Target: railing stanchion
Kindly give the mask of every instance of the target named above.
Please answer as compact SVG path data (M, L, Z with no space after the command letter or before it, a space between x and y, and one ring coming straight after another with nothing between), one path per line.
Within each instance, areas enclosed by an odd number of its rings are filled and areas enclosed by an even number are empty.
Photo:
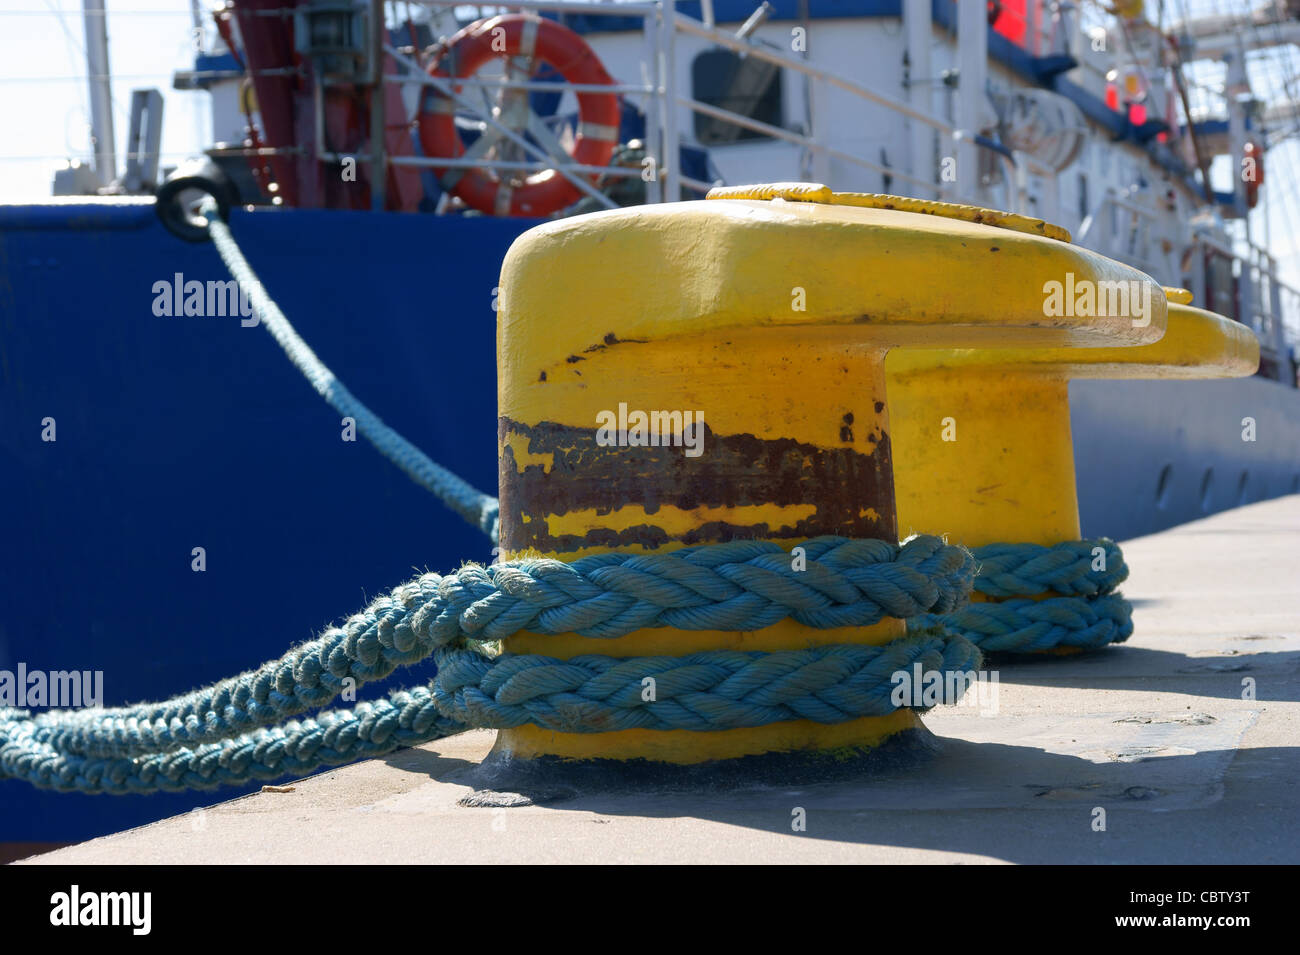
M644 140L647 157L652 160L651 177L646 183L646 201L652 205L665 201L659 171L663 158L663 146L661 130L661 117L663 108L661 84L658 79L661 26L656 16L643 16L642 21L645 52L642 65L642 83L650 91L644 98L645 109L644 122Z
M664 200L670 202L680 201L680 146L678 126L679 107L676 94L675 59L676 16L675 0L660 0L660 46L659 67L662 111L661 118L663 135L660 159L660 172L663 177Z

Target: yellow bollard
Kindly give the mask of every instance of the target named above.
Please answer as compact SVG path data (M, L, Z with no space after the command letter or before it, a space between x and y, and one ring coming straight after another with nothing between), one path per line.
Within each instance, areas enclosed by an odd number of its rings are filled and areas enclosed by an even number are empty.
M943 533L971 548L1004 541L1050 545L1080 537L1067 385L1071 378L1136 378L1181 379L1242 377L1255 373L1259 359L1259 344L1251 329L1218 315L1187 305L1191 295L1180 289L1168 289L1167 331L1159 342L1134 348L916 350L899 348L887 357L887 376L894 412L894 459L899 527L902 533Z
M900 529L905 533L943 532L972 549L1000 543L1051 545L1078 540L1080 533L1068 396L1069 378L1207 378L1248 376L1259 362L1259 342L1247 327L1189 305L1191 294L1181 289L1167 289L1167 330L1160 342L1132 348L1034 349L896 350L887 357L888 386L894 403L894 443ZM1122 605L1102 592L1081 602L1099 601L1096 619L1074 606L1026 616L1018 608L1012 615L961 614L988 639L966 632L980 645L1015 647L1023 637L1035 649L1013 651L1072 655L1113 633L1124 639L1132 623L1113 616ZM1081 645L1053 644L1066 621L1075 621ZM1060 597L1052 593L997 596L976 592L974 602Z
M687 202L608 211L544 224L517 239L503 265L498 329L501 538L503 558L537 553L566 560L606 551L664 551L695 544L754 538L788 544L820 534L898 540L883 356L897 344L1078 346L1151 342L1164 331L1164 297L1145 328L1117 315L1043 317L1039 276L1069 270L1097 281L1152 282L1138 271L1067 243L1040 221L929 203L929 213L844 205L825 187L796 184L723 191L724 201ZM642 760L687 765L760 754L862 751L920 724L912 710L828 726L804 720L713 732L632 730L572 735L526 726L500 732L492 759ZM818 630L787 620L754 633L644 629L610 641L523 633L505 641L506 652L568 658L589 652L612 656L681 655L707 650L790 650L835 643L883 644L905 634L904 621L889 618L872 627ZM641 443L656 421L665 442Z

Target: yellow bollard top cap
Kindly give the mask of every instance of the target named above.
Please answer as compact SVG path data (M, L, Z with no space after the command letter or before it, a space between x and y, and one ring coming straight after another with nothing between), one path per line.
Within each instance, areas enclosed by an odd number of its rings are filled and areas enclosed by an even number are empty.
M1138 345L1158 340L1165 326L1165 298L1159 286L1142 272L1068 242L1068 234L1040 221L1003 213L886 197L838 196L822 185L756 187L739 197L633 207L556 220L529 230L512 244L502 268L499 329L508 352L533 356L577 356L611 338L651 340L751 329L829 329L837 338L879 345L980 346ZM1145 326L1102 308L1049 315L1045 306L1044 283L1069 277L1096 283L1123 283L1146 288L1155 306Z
M1068 230L1040 219L981 207L886 194L835 192L825 185L811 183L776 183L767 185L716 187L707 192L706 199L777 199L908 212L983 224L1033 235L1041 235L1070 244L1072 238Z
M1004 372L1056 375L1072 378L1114 379L1201 379L1247 377L1255 373L1259 365L1260 345L1252 329L1218 314L1175 301L1190 301L1192 294L1182 289L1170 289L1166 333L1160 341L1138 347L1063 349L1059 348L930 350L895 351L888 356L891 373L940 372L946 369L982 367Z

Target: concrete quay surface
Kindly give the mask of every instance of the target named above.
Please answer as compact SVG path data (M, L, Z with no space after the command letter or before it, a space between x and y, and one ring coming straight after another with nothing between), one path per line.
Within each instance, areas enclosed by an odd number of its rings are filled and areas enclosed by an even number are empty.
M31 863L721 863L1298 863L1300 854L1300 495L1244 507L1122 544L1132 575L1122 590L1135 604L1136 633L1127 643L1084 656L994 664L999 676L997 705L941 707L923 717L939 748L915 765L829 783L706 791L588 793L506 807L463 807L457 801L474 791L467 775L489 750L495 734L479 730L295 782L291 791L264 792L26 860Z

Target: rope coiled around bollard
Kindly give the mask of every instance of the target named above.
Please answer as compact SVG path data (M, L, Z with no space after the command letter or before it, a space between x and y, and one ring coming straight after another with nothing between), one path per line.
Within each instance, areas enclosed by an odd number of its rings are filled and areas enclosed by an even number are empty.
M969 552L928 536L902 543L822 537L803 542L807 566L796 571L789 553L774 543L740 541L648 555L609 554L582 558L571 563L538 558L485 567L470 564L450 575L426 574L373 601L366 610L281 658L249 672L166 702L101 710L44 712L0 710L0 774L55 789L121 793L226 785L317 769L481 726L499 728L532 723L567 733L636 728L715 730L793 719L833 722L893 712L889 676L916 664L939 671L977 669L980 652L961 635L933 628L878 647L848 644L772 653L706 652L680 657L611 658L592 654L564 661L532 655L495 655L495 643L521 630L612 638L649 626L694 630L757 630L788 618L812 627L869 626L885 618L950 613L964 603L975 569ZM377 679L433 655L440 670L429 686L395 692L385 700L291 719L336 698L346 687ZM646 676L656 680L655 699L641 698Z
M1028 543L997 543L973 549L978 566L973 589L995 600L978 602L941 616L922 616L909 624L918 627L943 625L966 637L987 652L1034 653L1057 649L1089 650L1126 640L1133 632L1132 605L1113 590L1129 576L1119 545L1105 537L1092 540L1068 541L1049 547ZM1037 600L1021 599L1046 593L1061 594Z
M973 549L977 564L976 591L992 597L1030 596L1048 592L1069 596L1094 596L1111 592L1128 577L1129 570L1118 545L1108 538L1062 542L1050 547L1028 543L997 543Z

